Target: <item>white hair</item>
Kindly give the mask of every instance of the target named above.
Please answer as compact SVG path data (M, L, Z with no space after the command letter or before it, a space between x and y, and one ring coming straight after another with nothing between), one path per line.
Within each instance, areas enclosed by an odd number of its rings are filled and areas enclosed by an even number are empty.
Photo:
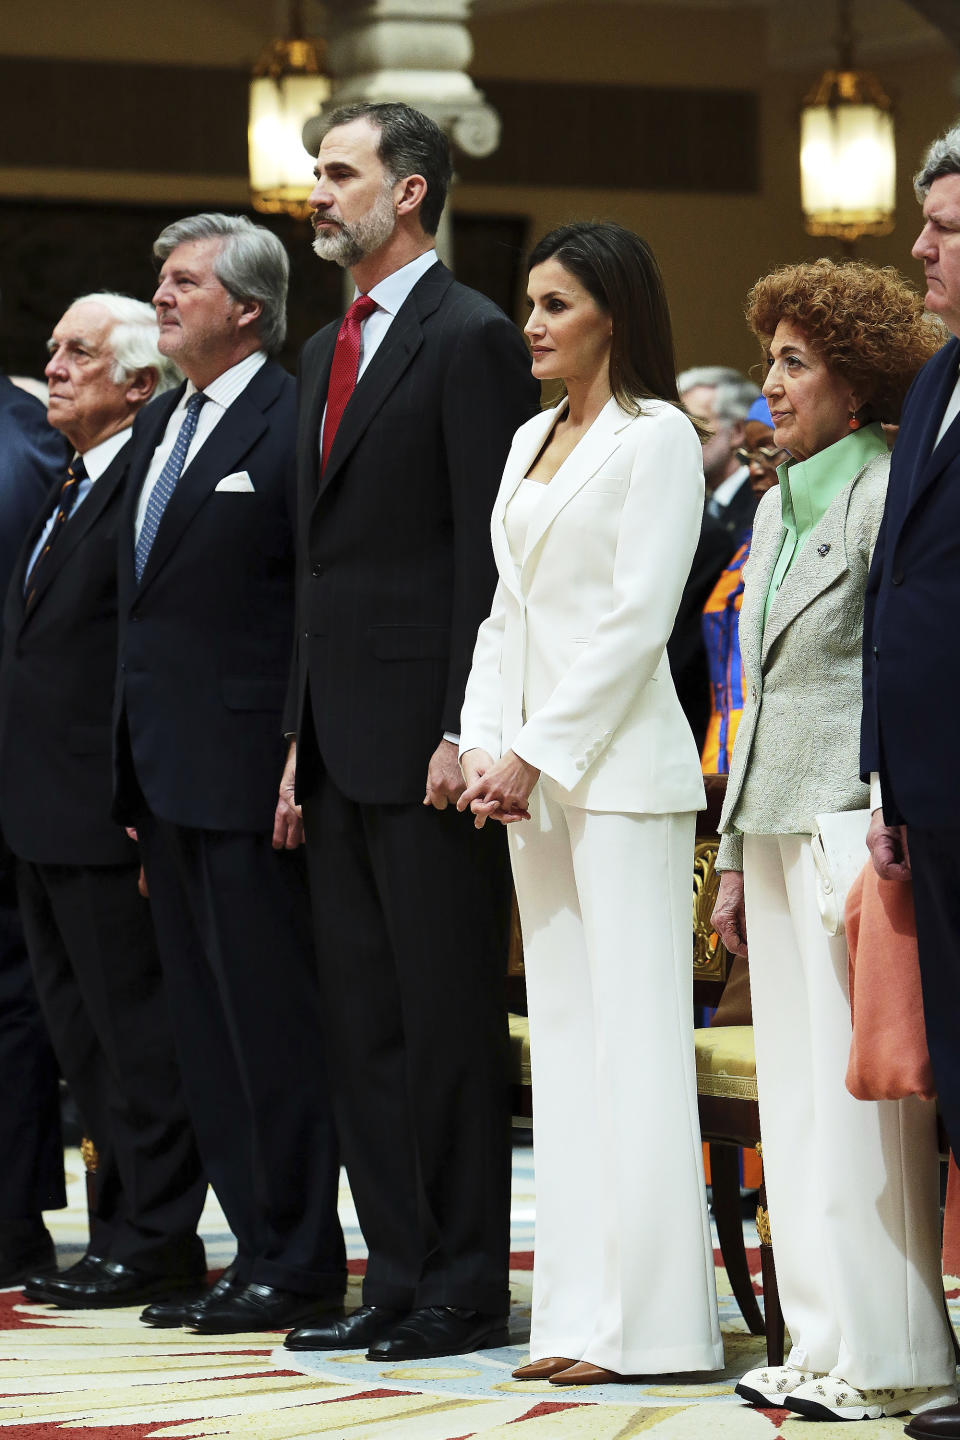
M155 310L150 304L116 292L95 292L77 298L72 304L95 304L105 310L114 321L108 339L114 362L111 379L118 384L129 381L138 370L151 369L156 373L157 381L153 394L155 396L180 384L183 377L177 366L158 350L158 328Z
M960 174L960 124L956 124L930 145L924 157L921 168L914 178L914 189L918 200L923 203L934 181L939 178L952 174Z

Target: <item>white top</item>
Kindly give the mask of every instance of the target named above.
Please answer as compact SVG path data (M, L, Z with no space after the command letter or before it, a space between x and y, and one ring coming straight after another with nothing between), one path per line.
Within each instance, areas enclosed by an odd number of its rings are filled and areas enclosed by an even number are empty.
M530 520L546 488L544 483L525 476L507 504L503 521L511 556L519 576L525 548L526 538Z
M194 457L231 405L247 386L268 358L264 351L258 350L223 372L203 389L208 401L201 406L195 433L188 449L181 474L185 472ZM151 493L175 444L185 417L187 402L198 388L189 380L181 398L171 414L162 438L154 453L139 495L135 518L134 544L139 539Z

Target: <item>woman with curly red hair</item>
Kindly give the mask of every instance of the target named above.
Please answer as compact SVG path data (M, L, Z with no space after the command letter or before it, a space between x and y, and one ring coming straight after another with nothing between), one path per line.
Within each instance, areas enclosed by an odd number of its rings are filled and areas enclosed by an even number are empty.
M955 1367L940 1278L938 1173L934 1106L914 1095L900 1101L856 1102L844 1086L851 1036L845 943L821 924L811 841L818 814L867 808L870 791L859 779L861 648L865 584L883 509L890 459L880 422L896 422L906 389L944 337L906 281L895 270L822 260L784 267L756 282L747 300L747 320L764 349L774 444L791 452L756 514L740 619L741 654L747 683L744 711L734 744L717 863L723 874L713 922L731 952L746 955L749 934L751 988L765 1175L782 1308L793 1343L786 1366L755 1369L742 1378L736 1391L753 1404L785 1406L815 1419L859 1419L936 1409L955 1399Z

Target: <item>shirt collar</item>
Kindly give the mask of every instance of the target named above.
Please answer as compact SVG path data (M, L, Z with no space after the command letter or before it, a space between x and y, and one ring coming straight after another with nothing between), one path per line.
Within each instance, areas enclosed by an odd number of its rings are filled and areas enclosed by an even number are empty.
M132 424L110 436L87 450L82 457L87 476L92 481L97 480L104 472L132 435Z
M267 353L262 350L257 350L224 371L202 389L208 399L225 408L231 403L267 360ZM178 408L185 408L187 401L198 389L189 379Z
M789 460L779 466L777 472L780 484L783 525L787 530L800 535L806 534L822 517L839 491L875 457L889 453L881 425L876 423L850 433L823 450L803 461Z
M742 465L727 478L714 488L710 498L715 504L724 507L730 503L742 485L749 478L749 466Z
M392 316L396 315L418 281L437 262L438 257L435 249L431 249L395 271L373 286L368 293L370 298L374 300L379 308ZM358 289L354 298L360 293Z

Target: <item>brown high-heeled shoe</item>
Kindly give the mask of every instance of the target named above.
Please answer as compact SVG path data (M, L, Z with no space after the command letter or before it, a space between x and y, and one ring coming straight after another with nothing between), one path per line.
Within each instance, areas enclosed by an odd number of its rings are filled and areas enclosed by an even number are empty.
M571 1359L563 1357L546 1357L535 1362L531 1362L519 1367L512 1372L513 1378L521 1380L537 1380L548 1379L552 1376L573 1366L578 1363Z
M618 1373L582 1360L561 1371L555 1371L549 1378L551 1384L561 1385L618 1384L628 1378Z

